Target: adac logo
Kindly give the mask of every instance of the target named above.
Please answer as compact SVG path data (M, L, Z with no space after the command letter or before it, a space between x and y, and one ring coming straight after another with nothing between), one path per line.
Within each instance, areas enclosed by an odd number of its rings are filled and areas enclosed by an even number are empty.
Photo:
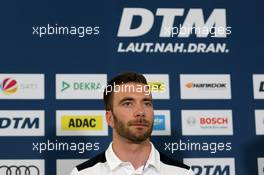
M185 87L189 88L187 89L194 88L205 89L209 88L214 89L222 89L226 88L227 84L225 83L194 83L190 82L186 84L185 83Z
M155 115L154 118L154 123L153 130L160 130L158 131L162 130L165 130L165 115Z
M154 92L164 92L165 90L165 83L163 82L148 82L148 84L150 88L151 91Z
M74 131L87 130L102 130L103 128L103 121L102 117L104 116L94 115L66 115L61 117L61 124L62 130Z
M14 94L18 89L18 84L16 80L11 78L5 78L2 83L2 87L0 84L0 87L4 93L4 94L9 95Z

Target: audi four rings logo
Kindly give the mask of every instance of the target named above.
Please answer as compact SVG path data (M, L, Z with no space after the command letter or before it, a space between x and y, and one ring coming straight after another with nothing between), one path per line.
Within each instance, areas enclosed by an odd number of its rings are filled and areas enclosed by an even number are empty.
M25 166L16 166L13 165L9 166L0 166L0 174L3 175L40 175L40 171L39 171L38 167L34 166L35 165ZM1 174L3 173L5 172L5 174Z

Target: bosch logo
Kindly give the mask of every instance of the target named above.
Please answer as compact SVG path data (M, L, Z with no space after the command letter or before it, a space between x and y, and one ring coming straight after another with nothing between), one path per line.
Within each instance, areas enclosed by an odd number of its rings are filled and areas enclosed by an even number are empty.
M201 117L200 120L200 124L203 125L219 125L228 124L228 118L226 117Z
M0 174L3 175L40 175L40 171L39 171L38 167L34 166L35 165L25 166L16 166L13 165L9 166L0 166Z

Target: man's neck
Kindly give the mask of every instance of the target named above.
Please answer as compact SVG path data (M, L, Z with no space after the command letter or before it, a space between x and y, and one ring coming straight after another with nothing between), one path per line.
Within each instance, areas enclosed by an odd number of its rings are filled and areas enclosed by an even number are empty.
M149 140L145 140L144 142L137 144L127 141L122 141L118 139L113 139L112 149L119 159L125 162L130 162L133 166L136 169L145 164L149 157L151 150L151 145Z

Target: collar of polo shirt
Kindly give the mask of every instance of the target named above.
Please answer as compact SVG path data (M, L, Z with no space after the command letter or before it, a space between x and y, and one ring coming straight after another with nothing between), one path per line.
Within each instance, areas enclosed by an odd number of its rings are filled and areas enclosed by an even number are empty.
M126 162L121 161L114 152L112 148L112 143L111 143L106 151L106 159L109 166L112 171L124 163ZM151 142L151 151L148 159L145 165L143 165L145 170L148 166L152 166L158 171L160 171L160 157L159 153L155 148L153 144Z

